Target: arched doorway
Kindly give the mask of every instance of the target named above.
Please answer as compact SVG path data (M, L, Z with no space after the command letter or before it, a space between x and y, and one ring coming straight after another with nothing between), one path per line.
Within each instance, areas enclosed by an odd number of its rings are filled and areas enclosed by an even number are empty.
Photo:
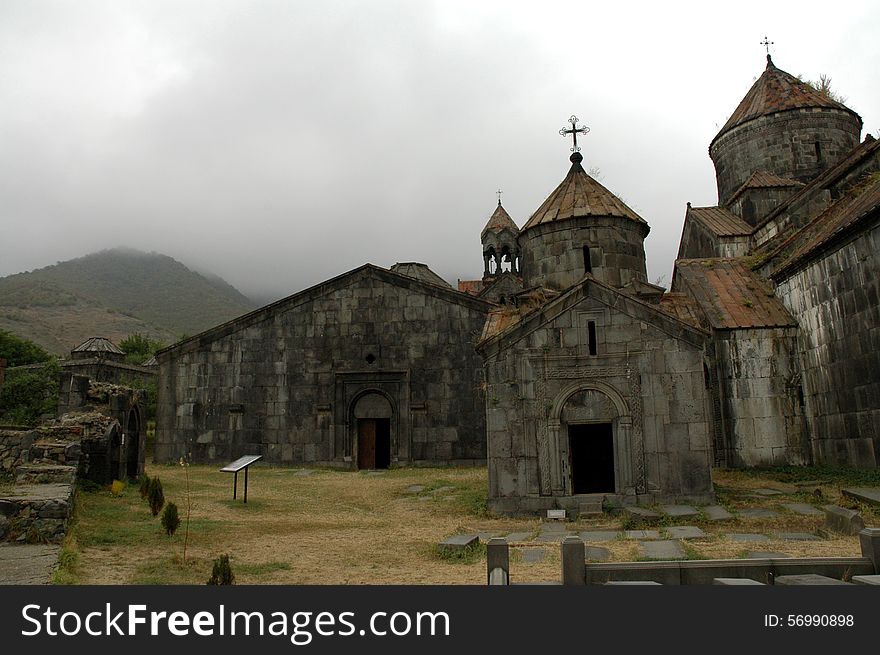
M359 397L355 402L353 409L353 416L356 432L355 446L357 469L388 469L391 463L391 452L393 407L388 399L384 394L377 392L367 392Z
M140 436L140 419L136 409L132 409L129 413L127 423L125 435L126 453L126 467L125 472L128 478L135 479L139 476Z

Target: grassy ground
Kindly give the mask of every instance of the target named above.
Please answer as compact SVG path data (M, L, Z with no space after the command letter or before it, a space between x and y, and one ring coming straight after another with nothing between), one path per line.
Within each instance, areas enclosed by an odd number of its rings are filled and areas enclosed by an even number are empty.
M232 475L217 472L217 467L195 466L189 468L192 513L185 562L183 558L184 523L174 537L167 537L133 484L118 497L105 490L79 491L75 516L55 582L81 584L203 584L210 576L212 560L227 552L239 584L485 584L485 549L478 548L458 559L437 552L436 544L449 535L459 533L506 534L513 531L538 533L540 520L489 517L485 512L486 469L396 469L377 476L362 472L319 470L305 476L301 470L261 467L251 469L248 504L231 500ZM724 533L816 532L823 523L822 517L802 517L780 507L783 502L835 503L854 506L839 495L839 486L873 483L846 473L799 468L805 479L817 480L822 498L815 496L813 487L794 487L791 471L779 470L764 472L715 471L718 499L731 509L760 505L780 511L779 518L715 523L691 518L674 521L678 524L700 525L710 536L686 542L689 558L742 557L747 550L778 550L794 556L859 555L858 538L837 536L814 542L777 541L747 544L726 540ZM532 542L512 549L512 576L516 582L559 579L559 546ZM186 513L186 470L179 466L150 466L147 473L161 478L167 500L177 503L183 519ZM620 539L598 544L611 550L612 560L636 560L639 556L636 541ZM622 518L608 515L567 525L571 531L623 528ZM539 563L522 562L523 550L543 548L547 556ZM784 494L767 499L751 497L754 488L776 488ZM880 525L880 517L869 507L859 507L868 525ZM410 485L424 485L422 492L407 492Z

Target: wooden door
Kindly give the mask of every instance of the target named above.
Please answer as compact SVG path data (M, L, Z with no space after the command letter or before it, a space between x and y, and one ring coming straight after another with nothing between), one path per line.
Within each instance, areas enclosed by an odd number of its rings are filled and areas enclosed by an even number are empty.
M372 469L376 468L376 419L358 419L358 424L357 457L359 469Z

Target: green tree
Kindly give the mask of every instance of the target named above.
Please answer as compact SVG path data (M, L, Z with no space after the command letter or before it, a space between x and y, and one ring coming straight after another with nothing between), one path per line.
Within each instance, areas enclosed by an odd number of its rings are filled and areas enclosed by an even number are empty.
M157 477L153 477L151 481L148 493L147 500L153 516L157 516L162 509L165 503L165 499L162 485L160 479Z
M176 504L172 502L168 502L161 517L161 523L168 536L173 536L180 523L179 513Z
M207 582L208 585L233 585L235 577L230 565L228 554L223 554L218 559L214 560L211 577Z
M18 336L8 331L0 329L0 358L7 359L7 367L11 367L44 362L48 362L54 358L51 354L35 343L29 340Z
M120 342L120 347L126 354L125 360L127 363L139 365L150 358L159 350L165 347L164 343L158 340L151 339L147 336L139 333L133 333Z
M51 361L40 367L32 369L7 371L4 383L0 390L0 419L3 423L19 425L37 425L43 415L54 415L57 408L60 367L56 361Z

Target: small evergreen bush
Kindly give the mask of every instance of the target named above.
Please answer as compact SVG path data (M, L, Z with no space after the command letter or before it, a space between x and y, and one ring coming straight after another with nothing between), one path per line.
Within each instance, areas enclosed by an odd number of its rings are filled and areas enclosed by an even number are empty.
M139 492L140 496L143 500L147 500L149 494L149 490L152 479L145 474L140 478Z
M211 576L207 583L209 585L230 585L234 584L234 575L229 562L229 558L227 554L223 554L213 562L213 567Z
M164 493L160 479L156 477L151 480L148 495L148 501L152 514L154 517L158 515L165 503Z
M176 504L172 502L168 502L166 505L161 518L161 523L168 536L173 536L180 523L180 520Z

